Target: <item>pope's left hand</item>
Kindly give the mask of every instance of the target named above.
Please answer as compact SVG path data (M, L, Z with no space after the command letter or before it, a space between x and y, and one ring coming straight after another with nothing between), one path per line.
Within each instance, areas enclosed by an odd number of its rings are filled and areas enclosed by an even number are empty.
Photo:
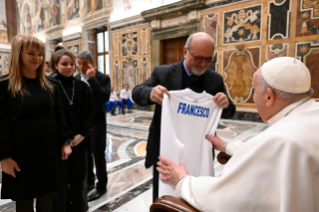
M178 181L188 174L186 169L185 168L184 164L178 165L168 160L163 157L159 157L159 159L160 161L156 164L160 167L157 167L157 171L164 175L159 178L163 181L166 181L174 185L177 185Z
M228 107L229 103L227 96L224 93L220 92L216 94L213 99L218 106L224 109Z
M87 71L86 74L89 79L93 77L95 77L96 73L97 67L93 68L93 67L90 63L89 66L90 67Z

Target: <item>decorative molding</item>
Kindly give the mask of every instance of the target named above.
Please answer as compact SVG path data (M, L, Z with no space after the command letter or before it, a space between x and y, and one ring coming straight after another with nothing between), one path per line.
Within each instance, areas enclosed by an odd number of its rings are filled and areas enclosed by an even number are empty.
M116 21L110 23L110 28L112 29L122 27L126 25L127 25L139 22L143 22L144 20L142 16L141 15L137 15L135 16L134 16L127 18Z
M113 40L112 38L113 42L113 56L114 58L118 58L120 55L120 39L119 34L115 34L114 36L113 34Z
M47 38L46 40L48 41L53 40L60 39L64 36L63 35L64 26L55 26L57 27L52 27L48 30L46 32L46 38Z
M83 31L88 30L90 30L105 26L109 26L108 25L110 21L110 16L103 16L97 19L85 19L82 25L83 29ZM95 14L94 15L95 17Z
M205 0L185 0L174 3L166 5L149 10L142 12L141 14L145 20L151 21L156 20L160 20L172 17L180 16L186 14L195 10L201 10L205 5Z
M141 55L148 55L149 53L149 48L150 36L149 29L143 29L141 30L140 31L140 45L141 43L140 51Z
M74 40L81 39L82 37L82 33L80 32L78 32L76 33L64 36L63 37L63 42L68 42Z
M188 19L188 15L184 15L184 16L177 17L169 19L162 20L161 23L161 27L164 28L173 26L178 25L179 25L187 23Z

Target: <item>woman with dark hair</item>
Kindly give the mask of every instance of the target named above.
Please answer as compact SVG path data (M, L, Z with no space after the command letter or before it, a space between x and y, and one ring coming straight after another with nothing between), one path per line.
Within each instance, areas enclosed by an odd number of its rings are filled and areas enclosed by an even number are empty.
M29 35L16 35L12 41L11 51L9 65L9 74L0 78L0 158L3 177L2 181L1 196L2 199L11 199L16 201L16 212L34 212L34 199L36 199L36 212L50 212L52 208L51 194L59 188L59 182L58 165L62 155L62 159L67 159L72 150L70 146L71 131L67 128L61 97L61 87L56 83L48 79L44 71L45 63L45 46L41 40Z
M71 139L72 155L66 160L61 162L61 187L59 191L60 212L68 211L69 212L84 212L88 210L86 183L87 167L87 149L88 141L86 140L93 118L93 101L91 91L88 85L82 81L74 78L73 74L76 68L76 63L74 54L68 50L58 48L56 52L52 55L50 63L52 70L57 73L56 79L61 86L63 91L62 100L65 112L67 123L72 132L72 141Z

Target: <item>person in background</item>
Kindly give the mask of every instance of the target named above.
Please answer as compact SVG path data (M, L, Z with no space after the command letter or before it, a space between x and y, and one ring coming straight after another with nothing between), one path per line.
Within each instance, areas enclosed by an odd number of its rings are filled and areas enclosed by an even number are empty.
M97 68L93 68L94 64L94 59L93 54L89 51L82 51L77 54L77 61L80 72L75 78L81 80L89 85L92 90L93 96L93 109L94 111L92 127L90 128L89 135L90 144L88 148L88 170L87 183L88 191L92 190L95 186L95 178L93 160L94 155L94 159L96 168L96 176L98 180L96 185L96 189L88 197L88 201L92 201L97 199L107 192L107 185L108 181L107 172L107 166L105 157L106 141L106 114L105 103L109 100L110 94L110 78L97 70Z
M120 106L122 110L122 114L125 115L124 109L124 105L122 101L119 100L117 95L116 92L115 92L113 87L111 87L111 92L109 101L106 104L107 110L107 114L110 110L112 105L112 108L113 106L111 114L114 116L116 116L115 112L117 105L121 105Z
M52 208L52 193L58 190L59 184L59 160L66 160L72 151L70 144L71 132L67 125L64 113L63 105L61 100L62 92L60 85L47 76L44 71L45 63L45 46L42 41L30 35L17 35L12 39L10 58L9 65L9 74L0 78L0 157L2 172L2 176L1 199L11 199L16 201L16 212L34 212L34 199L36 199L36 212L51 212Z
M61 86L63 91L62 99L67 123L72 132L72 139L71 141L72 153L67 160L61 162L60 174L61 178L61 185L58 194L59 207L56 212L84 212L88 210L87 193L87 184L86 180L87 172L87 147L89 144L88 136L93 117L93 100L90 87L82 81L74 78L73 75L76 65L76 59L74 55L71 51L64 49L60 49L52 55L51 60L55 61L50 63L53 67L50 67L52 71L58 75L55 78Z
M132 100L132 97L131 90L129 90L129 85L127 84L125 84L125 88L123 90L122 89L120 93L120 97L122 100L123 104L127 104L128 111L129 113L131 112L131 108L134 104Z

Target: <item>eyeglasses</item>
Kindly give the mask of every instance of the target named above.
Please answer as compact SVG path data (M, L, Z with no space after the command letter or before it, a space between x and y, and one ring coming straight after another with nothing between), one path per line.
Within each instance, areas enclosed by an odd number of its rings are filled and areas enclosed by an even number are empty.
M205 61L205 63L212 63L212 61L216 58L214 57L208 57L194 56L187 48L187 52L189 52L192 57L193 57L195 62L197 63L201 63L204 59Z

